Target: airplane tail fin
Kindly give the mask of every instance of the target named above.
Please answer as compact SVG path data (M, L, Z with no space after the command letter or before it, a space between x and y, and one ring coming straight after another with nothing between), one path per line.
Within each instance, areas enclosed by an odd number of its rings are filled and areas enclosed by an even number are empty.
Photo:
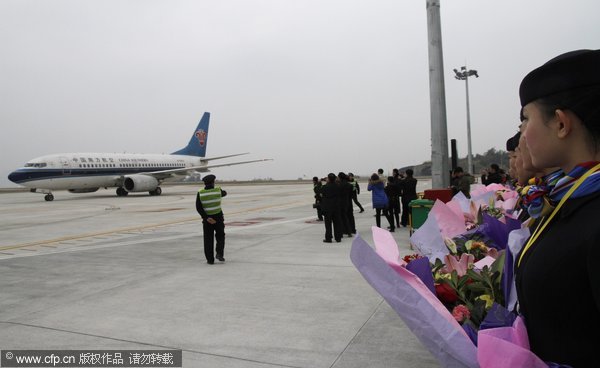
M205 156L208 137L208 133L210 116L210 112L205 112L203 115L188 144L186 147L172 153L172 154L177 155L183 155L203 157Z

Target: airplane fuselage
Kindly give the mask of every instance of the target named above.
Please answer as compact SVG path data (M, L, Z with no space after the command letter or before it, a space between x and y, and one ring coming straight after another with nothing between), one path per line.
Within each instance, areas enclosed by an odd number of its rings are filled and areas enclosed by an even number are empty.
M9 174L8 179L15 183L31 188L31 191L45 193L47 202L53 200L52 190L67 190L74 193L83 193L94 192L100 188L117 187L117 196L124 196L131 192L147 192L151 195L160 195L162 191L159 185L164 181L174 180L178 177L206 172L211 168L244 164L255 162L266 161L266 159L208 165L209 161L244 155L244 153L209 158L205 157L209 125L210 113L205 112L185 147L170 154L69 153L48 155L32 159L24 166Z
M200 157L166 154L122 154L100 153L66 153L39 157L30 161L23 167L10 174L9 179L14 182L29 188L41 188L49 190L69 190L82 192L103 187L123 187L126 176L137 175L153 172L202 166L205 162Z

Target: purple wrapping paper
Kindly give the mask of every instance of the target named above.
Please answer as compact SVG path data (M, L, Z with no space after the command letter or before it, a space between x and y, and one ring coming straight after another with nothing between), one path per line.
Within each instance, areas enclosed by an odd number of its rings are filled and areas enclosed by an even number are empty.
M422 343L437 359L443 367L478 367L476 348L463 329L452 317L442 304L418 278L408 270L404 270L401 275L393 269L358 235L353 242L350 257L353 263L366 280L386 301L393 308Z
M484 233L494 242L495 246L498 250L502 250L506 248L509 233L513 230L520 229L521 227L521 221L507 217L506 218L506 225L497 219L483 212L483 222L486 226L484 228Z
M488 236L495 244L497 249L501 250L507 248L509 235L511 231L520 229L522 225L521 221L505 216L506 224L503 223L497 219L484 213L483 216L484 225L482 226L484 234ZM513 256L510 251L506 251L501 282L501 286L504 294L505 301L508 303L513 280Z
M431 266L427 257L416 259L410 262L406 265L406 269L410 271L418 277L430 290L434 295L436 295L433 276Z
M482 322L480 326L480 330L503 327L511 327L514 323L517 316L502 306L496 303L494 303L488 312L485 318Z

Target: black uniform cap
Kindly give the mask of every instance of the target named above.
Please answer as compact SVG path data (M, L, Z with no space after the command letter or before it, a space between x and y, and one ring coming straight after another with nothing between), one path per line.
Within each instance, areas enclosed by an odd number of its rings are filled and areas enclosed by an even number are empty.
M562 54L550 60L541 66L527 74L521 83L519 92L521 107L540 98L561 92L564 92L587 86L600 85L600 50L577 50Z
M521 134L520 132L517 132L514 136L508 139L506 143L506 150L509 151L516 151L514 150L518 147Z
M203 177L202 180L205 184L207 183L211 183L215 181L216 177L215 175L211 174L208 175Z

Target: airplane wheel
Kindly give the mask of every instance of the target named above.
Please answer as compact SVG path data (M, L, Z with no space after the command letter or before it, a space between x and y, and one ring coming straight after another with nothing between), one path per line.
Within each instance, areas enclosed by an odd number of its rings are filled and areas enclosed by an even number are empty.
M149 191L149 194L152 196L156 196L161 195L162 191L160 187L157 187L155 190Z
M120 188L117 188L116 192L117 196L127 196L128 194L128 192L124 189L122 187L118 187Z
M45 200L48 201L53 201L54 197L52 194L48 194L45 196Z

